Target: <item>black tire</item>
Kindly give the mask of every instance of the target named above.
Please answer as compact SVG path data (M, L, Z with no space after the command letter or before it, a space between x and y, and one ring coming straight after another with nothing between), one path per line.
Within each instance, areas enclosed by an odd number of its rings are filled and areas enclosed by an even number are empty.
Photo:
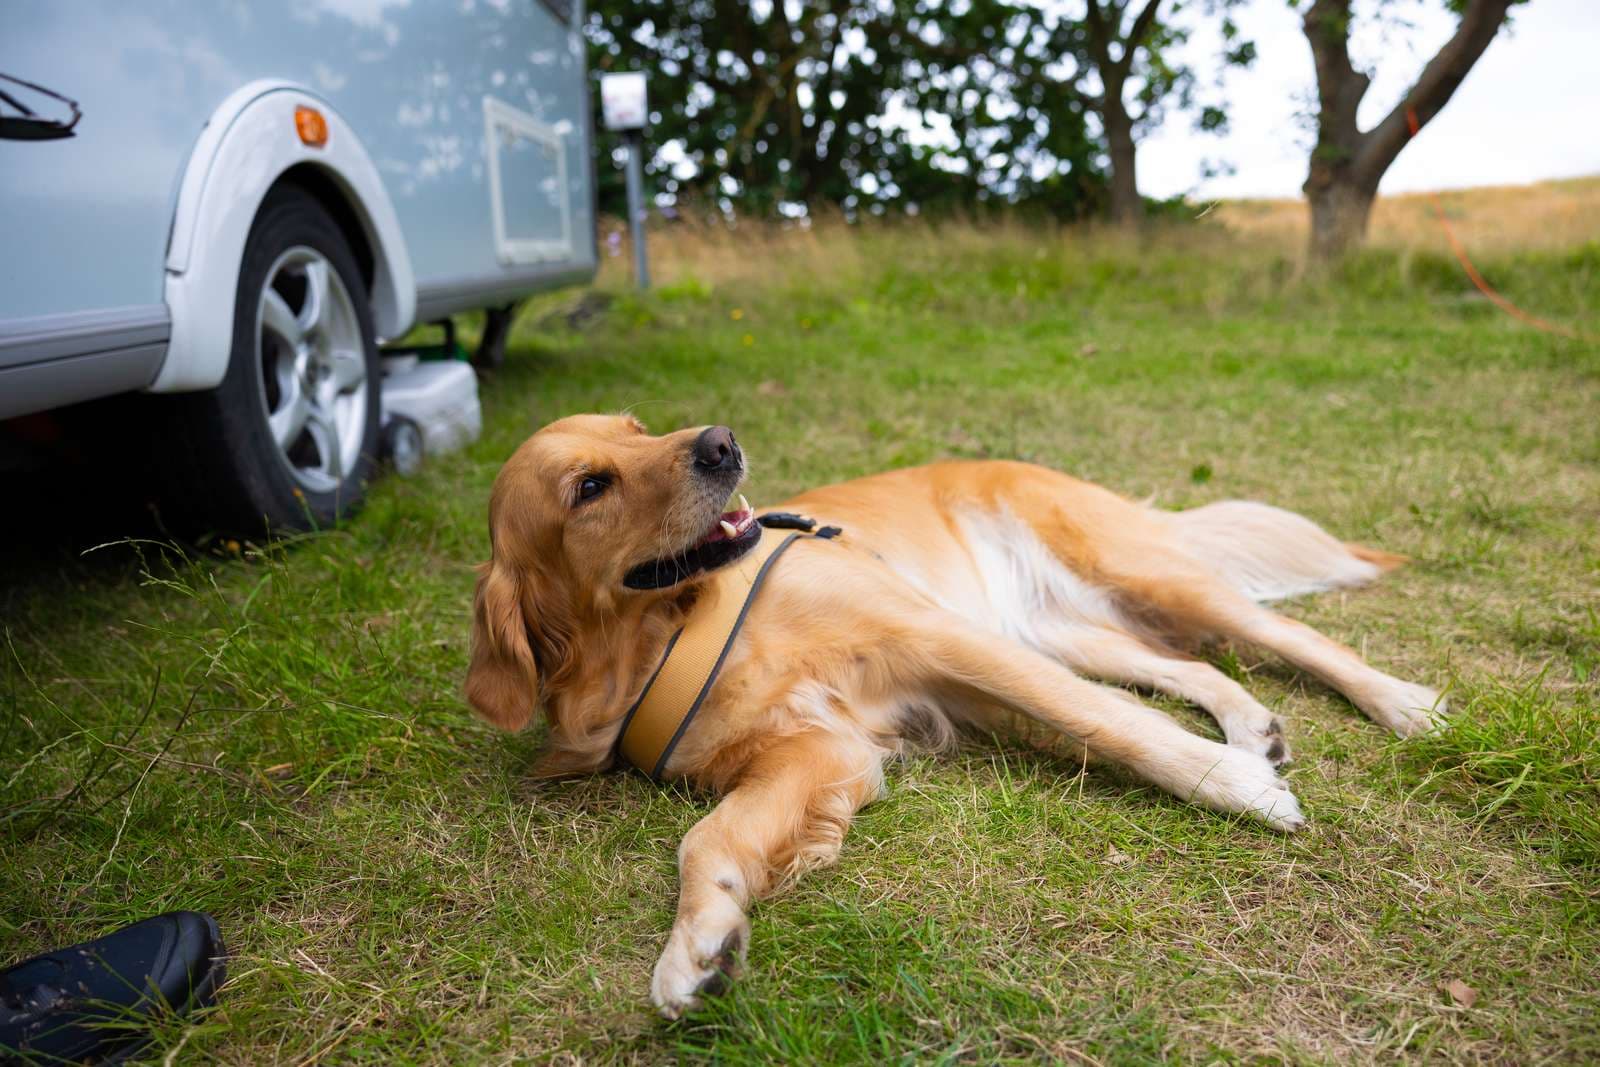
M248 536L328 527L360 505L367 483L376 472L381 444L380 425L381 368L367 292L358 264L337 223L313 196L299 187L285 184L270 192L259 210L245 246L236 294L232 350L224 380L213 390L175 396L169 424L178 439L172 494L176 521L190 532L242 533ZM355 395L347 398L348 428L361 427L359 451L348 471L342 456L334 463L342 477L318 486L305 482L275 438L268 421L270 401L262 353L263 342L258 314L269 272L282 256L299 247L321 254L346 290L359 330L359 342L365 369L364 410Z
M383 454L395 472L405 478L415 474L421 469L424 456L424 443L420 428L413 420L396 416L383 428Z

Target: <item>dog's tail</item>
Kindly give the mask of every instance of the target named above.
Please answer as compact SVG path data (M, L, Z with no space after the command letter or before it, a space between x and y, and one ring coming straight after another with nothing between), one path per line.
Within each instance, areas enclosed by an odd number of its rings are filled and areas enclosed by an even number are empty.
M1264 602L1336 588L1364 585L1405 562L1405 557L1355 544L1340 542L1310 520L1291 512L1265 504L1247 501L1224 501L1169 515L1182 547L1251 599Z

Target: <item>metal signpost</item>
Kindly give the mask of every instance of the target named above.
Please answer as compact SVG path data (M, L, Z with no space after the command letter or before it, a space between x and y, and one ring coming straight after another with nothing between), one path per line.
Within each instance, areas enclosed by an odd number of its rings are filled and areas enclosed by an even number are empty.
M608 130L622 133L628 152L626 168L628 209L631 237L634 249L636 285L642 290L648 288L649 282L644 226L646 209L644 204L642 131L648 119L645 73L640 72L605 74L601 79L601 99L604 124Z

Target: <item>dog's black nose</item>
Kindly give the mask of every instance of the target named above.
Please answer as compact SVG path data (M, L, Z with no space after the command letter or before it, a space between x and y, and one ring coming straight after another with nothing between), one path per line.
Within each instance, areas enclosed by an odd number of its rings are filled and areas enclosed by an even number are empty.
M695 465L703 470L714 471L736 464L739 460L739 450L731 430L723 426L712 426L701 433L694 442L693 451Z

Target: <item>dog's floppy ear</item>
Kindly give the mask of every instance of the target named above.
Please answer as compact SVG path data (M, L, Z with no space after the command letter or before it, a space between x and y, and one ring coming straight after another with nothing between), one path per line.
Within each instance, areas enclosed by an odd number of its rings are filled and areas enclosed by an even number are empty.
M481 565L474 601L470 664L465 685L466 699L481 716L494 725L509 731L521 730L531 720L539 695L539 672L529 640L528 620L524 617L522 584L516 572L499 561Z

